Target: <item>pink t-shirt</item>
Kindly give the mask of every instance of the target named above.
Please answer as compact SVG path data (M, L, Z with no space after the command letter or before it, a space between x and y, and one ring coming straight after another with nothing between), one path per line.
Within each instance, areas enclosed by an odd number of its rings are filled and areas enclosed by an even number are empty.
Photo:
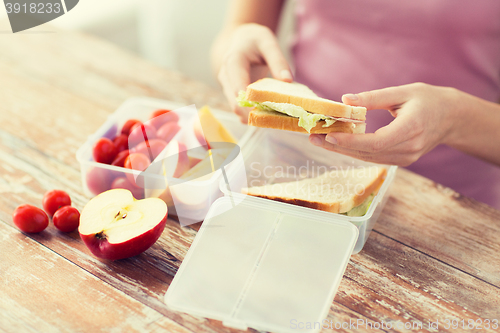
M295 79L307 85L320 96L340 101L343 93L354 93L415 82L423 82L435 85L454 87L487 100L496 102L500 100L500 0L420 0L416 1L398 0L298 0L296 9L297 29L292 48L295 70ZM440 145L407 168L449 187L463 194L500 209L500 168L444 145ZM393 118L386 110L368 111L367 120L367 131L372 132L390 122ZM500 154L500 148L491 154Z

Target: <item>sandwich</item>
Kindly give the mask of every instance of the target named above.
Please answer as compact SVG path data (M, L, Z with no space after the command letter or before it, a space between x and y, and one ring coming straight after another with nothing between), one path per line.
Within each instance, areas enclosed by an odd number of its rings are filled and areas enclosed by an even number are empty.
M238 105L245 107L253 107L249 114L248 123L253 126L285 130L306 133L326 134L332 132L359 133L365 133L366 108L348 105L319 97L305 85L297 83L289 83L270 78L264 78L249 85L245 91L240 92L238 99Z
M376 194L380 188L387 174L386 168L379 166L372 166L370 167L351 167L346 170L342 169L338 169L326 172L314 178L307 178L297 181L277 183L260 186L251 187L242 189L242 193L249 195L273 200L310 208L328 212L344 214L350 216L362 216L366 214Z

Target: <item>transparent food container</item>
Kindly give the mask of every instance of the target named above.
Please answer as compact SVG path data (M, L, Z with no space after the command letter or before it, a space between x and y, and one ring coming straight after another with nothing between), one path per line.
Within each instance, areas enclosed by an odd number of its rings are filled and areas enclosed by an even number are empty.
M222 321L225 326L243 330L248 328L276 332L317 332L323 325L348 263L358 235L358 229L350 222L326 218L328 213L319 211L315 215L298 207L271 201L265 202L249 196L241 201L241 194L218 199L212 206L188 252L165 295L165 303L170 309Z
M300 133L266 129L257 131L242 150L245 167L246 177L241 177L241 173L229 173L229 184L221 180L221 191L227 195L241 192L242 188L299 180L306 178L316 177L327 171L336 170L346 170L377 165L328 151L320 147L313 146L308 140L308 136ZM387 171L386 177L365 215L353 217L342 214L328 213L322 216L331 220L350 222L359 229L359 236L353 254L358 253L363 247L388 198L387 193L394 179L397 168L396 166L383 165ZM319 210L303 207L299 207L313 217L318 214ZM292 204L278 203L286 210ZM271 200L260 198L255 199L262 201L264 205ZM240 198L237 194L234 198Z
M166 184L176 184L176 177L167 177L162 173L136 171L131 169L95 162L93 158L93 147L97 140L103 137L113 139L120 131L126 121L130 119L136 119L142 122L147 122L152 112L162 109L174 110L179 118L178 122L180 129L163 151L167 151L172 142L179 142L185 145L190 155L189 160L203 157L204 150L196 149L200 144L193 130L193 125L197 120L197 111L195 106L186 106L181 104L163 100L142 97L128 99L120 106L94 134L90 135L87 141L78 149L76 156L81 168L81 174L84 193L88 196L93 196L110 189L114 181L119 178L138 180L138 174L141 174L141 184L132 188L132 192L136 199L155 196L164 199L169 206L169 212L177 214L173 204L172 193L165 188ZM211 204L222 195L218 185L222 176L220 169L215 171L195 181L191 181L178 188L183 190L187 189L196 195L181 208L186 212L192 223L202 221ZM236 115L223 111L211 109L212 113L237 141L239 146L243 145L251 136L254 129L241 123ZM146 184L160 184L160 186L143 186ZM230 171L230 165L226 168Z

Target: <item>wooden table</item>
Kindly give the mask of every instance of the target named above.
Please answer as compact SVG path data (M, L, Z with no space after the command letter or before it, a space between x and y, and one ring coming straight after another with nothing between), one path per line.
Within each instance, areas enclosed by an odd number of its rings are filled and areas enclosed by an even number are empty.
M44 26L26 33L0 34L0 194L0 332L234 332L218 322L168 310L162 299L197 232L191 228L181 228L177 221L169 220L160 240L145 253L134 258L113 262L100 261L93 257L80 239L78 233L62 234L51 225L42 234L24 235L13 225L11 214L18 205L28 203L39 206L44 192L56 188L66 190L79 210L90 200L83 195L79 166L75 158L76 150L126 98L137 96L150 96L199 106L206 104L216 108L227 109L223 96L217 91L181 75L152 65L107 43L89 36L59 31ZM412 331L459 332L473 323L485 331L500 331L494 320L500 320L500 212L407 171L399 169L387 204L362 252L352 257L327 318L340 331ZM388 322L393 322L394 327L388 330ZM49 34L36 31L55 31ZM453 319L458 326L453 330Z

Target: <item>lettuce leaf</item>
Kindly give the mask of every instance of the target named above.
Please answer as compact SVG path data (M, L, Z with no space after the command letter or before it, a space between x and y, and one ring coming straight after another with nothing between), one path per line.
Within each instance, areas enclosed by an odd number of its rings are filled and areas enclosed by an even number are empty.
M345 215L353 217L362 216L364 216L367 212L376 194L372 193L363 203L358 206L353 208L345 214Z
M282 113L292 117L299 118L298 125L303 128L309 133L312 128L316 126L317 122L322 120L326 121L323 127L327 127L332 125L336 120L324 115L311 113L302 108L302 107L287 103L281 103L267 102L259 103L246 100L244 91L240 91L237 100L239 106L246 107L255 107L267 111L274 111Z

